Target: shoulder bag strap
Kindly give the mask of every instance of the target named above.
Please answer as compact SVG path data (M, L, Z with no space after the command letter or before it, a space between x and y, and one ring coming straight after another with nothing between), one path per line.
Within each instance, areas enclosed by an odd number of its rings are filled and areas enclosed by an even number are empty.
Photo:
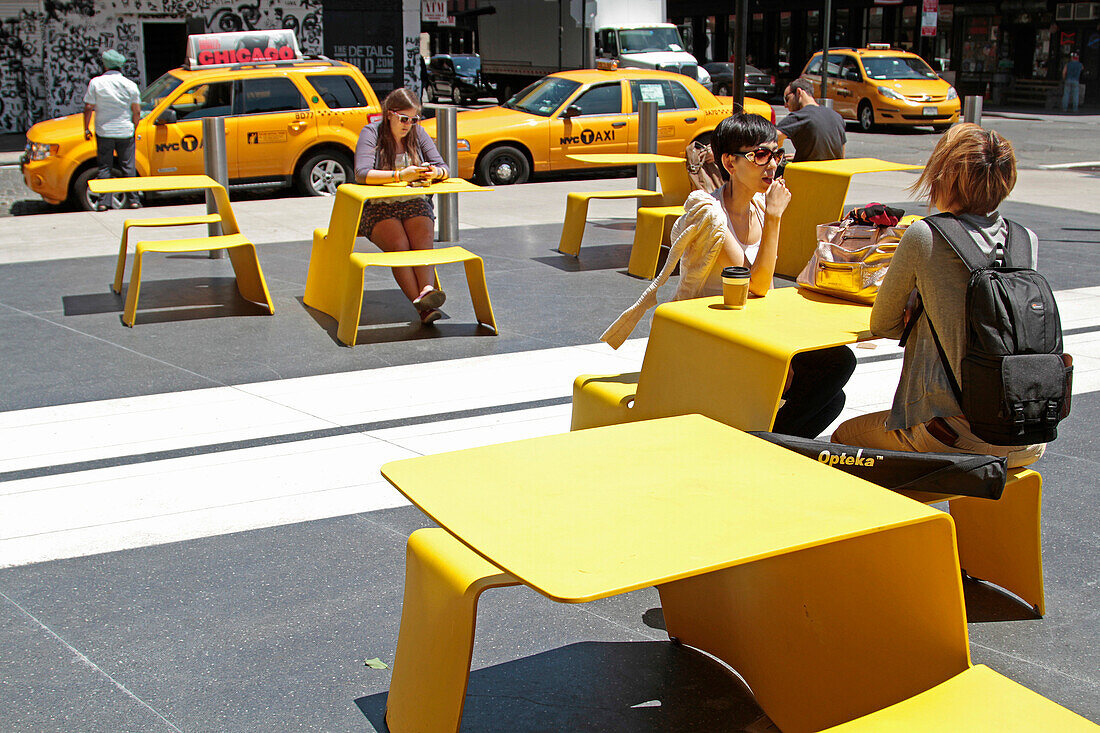
M938 233L972 273L989 265L990 257L983 253L966 228L954 214L943 213L927 217L923 220L928 223L934 234Z
M1031 242L1029 232L1020 224L1014 220L1004 219L1007 226L1006 235L1006 241L1004 246L1005 256L1006 266L1018 268L1030 267L1030 246Z

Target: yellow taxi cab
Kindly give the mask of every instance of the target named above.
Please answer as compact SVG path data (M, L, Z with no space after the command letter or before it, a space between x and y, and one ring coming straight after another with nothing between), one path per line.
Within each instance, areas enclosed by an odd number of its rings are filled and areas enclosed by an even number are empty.
M486 184L501 185L525 182L531 173L569 170L592 166L569 159L570 155L585 153L624 154L638 150L638 109L640 101L658 102L658 152L683 157L686 146L694 140L707 141L718 123L732 112L732 97L716 97L693 79L676 73L628 68L614 70L586 69L553 73L528 86L501 106L457 113L458 160L457 176L468 179L474 177ZM745 98L745 110L775 122L775 115L770 105L759 100ZM436 138L435 120L422 122L429 135Z
M374 92L357 67L322 57L302 57L292 31L206 34L189 38L187 63L159 78L141 93L142 118L135 131L137 174L143 176L198 174L204 173L202 119L210 116L224 117L229 183L294 182L307 195L332 195L339 184L354 181L353 153L362 126L380 117L381 107ZM81 113L38 123L27 132L27 142L21 165L25 184L51 204L69 200L87 210L93 210L98 198L87 190L87 182L98 174L95 140L85 141Z
M833 107L843 118L857 121L863 131L869 131L876 125L930 125L939 132L958 121L961 106L956 90L933 71L923 59L915 54L890 48L888 44L869 44L867 48L838 48L829 50L828 70L828 98L833 100ZM815 96L821 98L821 67L822 55L819 51L809 61L801 74L814 83Z

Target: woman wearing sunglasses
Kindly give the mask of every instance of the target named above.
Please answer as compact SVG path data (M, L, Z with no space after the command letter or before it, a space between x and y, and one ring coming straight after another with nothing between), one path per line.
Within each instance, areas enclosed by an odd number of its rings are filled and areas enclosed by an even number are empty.
M758 296L765 296L771 287L776 261L781 217L792 196L776 170L784 152L777 142L777 129L770 122L756 115L735 115L722 121L716 129L713 142L715 156L720 162L726 184L713 193L725 215L727 225L721 250L708 276L708 291L721 293L721 270L728 266L744 266L750 269L750 292ZM849 348L842 346L797 354L793 357L783 404L775 417L774 432L810 438L818 437L840 413L845 403L843 388L855 370L856 358Z
M419 125L421 108L416 96L406 89L400 88L391 92L382 103L383 119L365 126L359 136L355 157L355 174L357 183L377 185L404 181L413 185L422 185L447 178L449 173L433 141ZM382 250L387 252L431 249L434 245L434 207L426 195L409 195L365 202L358 235L367 237ZM434 277L429 266L393 269L395 280L418 312L422 324L430 324L442 317L439 309L445 301L444 291L433 288Z

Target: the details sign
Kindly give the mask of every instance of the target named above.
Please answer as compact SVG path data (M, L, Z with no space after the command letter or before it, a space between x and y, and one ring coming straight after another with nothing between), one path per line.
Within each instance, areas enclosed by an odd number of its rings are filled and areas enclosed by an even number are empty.
M404 70L401 62L403 45L401 3L388 0L377 0L371 3L328 1L324 2L324 54L330 58L347 62L359 68L381 99L390 91L404 85Z
M938 18L938 0L923 0L921 23L921 36L935 36L937 32Z
M301 59L302 55L294 31L287 29L235 32L193 35L187 37L187 65L192 68L203 66L221 66L242 63L255 63L272 61Z

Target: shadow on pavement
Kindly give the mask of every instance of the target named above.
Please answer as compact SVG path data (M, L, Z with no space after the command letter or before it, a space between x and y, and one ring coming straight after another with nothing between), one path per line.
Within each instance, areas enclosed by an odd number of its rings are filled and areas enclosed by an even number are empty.
M720 663L692 649L666 642L581 642L471 672L461 725L463 731L588 731L636 733L651 731L740 731L763 715L748 689ZM355 703L376 730L387 731L384 721L386 692L356 699Z

